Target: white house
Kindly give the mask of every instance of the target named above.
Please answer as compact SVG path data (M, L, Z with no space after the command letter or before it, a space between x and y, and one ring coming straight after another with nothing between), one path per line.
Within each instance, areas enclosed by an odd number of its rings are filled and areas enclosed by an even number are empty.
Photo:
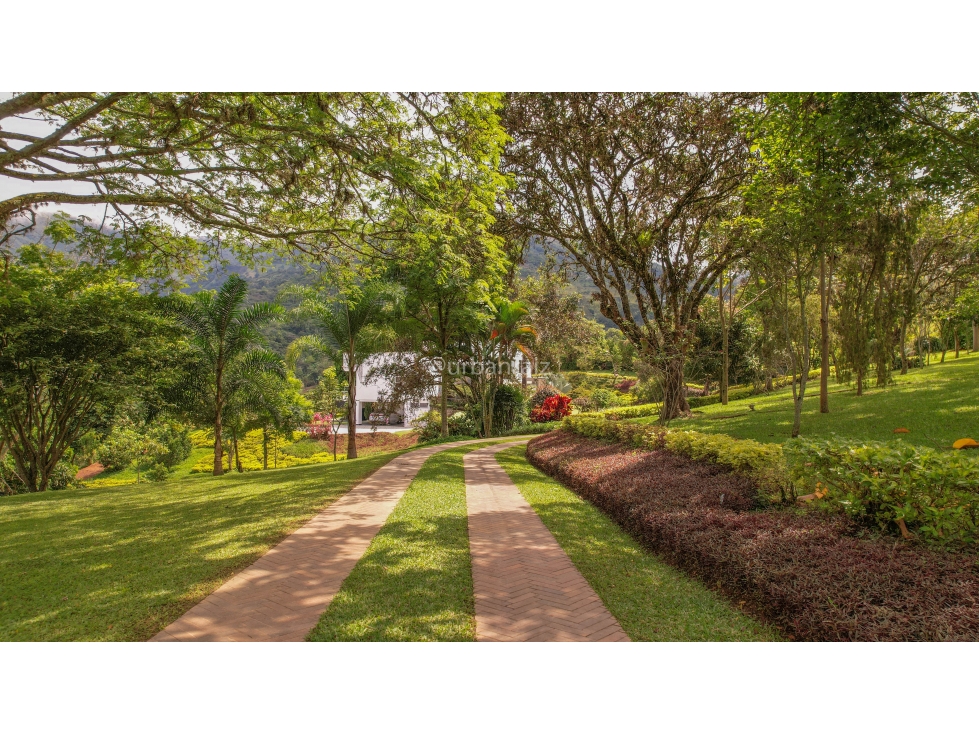
M381 395L390 395L394 385L384 376L376 373L371 377L371 372L377 368L389 363L400 356L396 353L388 352L375 355L362 362L356 372L356 399L355 412L357 425L369 423L375 403ZM437 383L433 390L433 394L416 401L407 402L395 408L387 417L387 424L402 424L409 428L415 420L439 405L440 389ZM514 375L530 376L530 363L521 354L513 359L511 367ZM436 379L439 371L432 363L429 368Z
M383 395L390 395L394 387L386 376L378 374L371 375L372 371L391 362L400 355L391 352L374 355L360 364L356 372L356 393L355 416L357 425L370 423L370 417L374 410L374 404ZM432 408L439 394L437 385L434 389L435 394L424 398L416 402L406 403L400 406L395 406L394 410L386 416L388 424L403 424L407 427ZM432 366L433 376L436 374L434 366Z

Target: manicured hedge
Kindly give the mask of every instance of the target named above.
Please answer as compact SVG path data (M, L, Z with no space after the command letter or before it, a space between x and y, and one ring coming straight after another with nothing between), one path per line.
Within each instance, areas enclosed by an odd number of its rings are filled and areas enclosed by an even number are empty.
M715 393L707 396L688 396L687 401L690 408L697 408L712 404L720 403L720 398L719 394ZM729 387L728 394L729 401L734 401L744 399L756 394L756 392L753 386Z
M571 384L575 388L584 387L593 389L598 388L603 388L614 389L617 384L623 380L623 375L617 376L610 372L567 371L562 374Z
M578 415L585 417L605 417L613 420L657 416L660 411L660 405L655 403L610 408L602 411L585 412Z
M869 535L846 516L760 508L764 503L750 477L730 472L719 464L700 461L663 449L635 451L639 433L629 436L633 445L609 444L562 429L531 440L526 455L535 466L564 483L616 520L624 529L668 561L720 589L760 617L779 626L792 638L802 640L979 640L979 577L974 554L934 550L920 545ZM629 425L608 422L620 429Z
M724 434L706 434L694 431L670 430L662 427L621 422L591 415L566 417L564 425L568 430L584 436L629 444L637 448L656 449L664 448L697 460L720 464L728 469L750 477L763 492L766 500L786 500L792 496L781 448L778 444L766 444L746 439L737 439Z
M558 429L563 425L561 421L551 421L553 422L529 423L520 424L508 431L500 433L494 433L494 437L501 437L527 435L541 434Z

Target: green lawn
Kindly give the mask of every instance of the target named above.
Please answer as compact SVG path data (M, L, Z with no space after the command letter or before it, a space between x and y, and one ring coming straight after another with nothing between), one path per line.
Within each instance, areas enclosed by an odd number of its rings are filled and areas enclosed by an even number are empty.
M397 454L390 453L343 462L216 477L196 475L183 480L116 487L80 489L0 498L0 640L145 640L216 588L237 571L253 562L283 537Z
M612 520L558 482L539 472L526 461L524 447L517 447L497 454L501 464L576 566L633 641L749 641L778 639L778 635L734 607L725 599L643 549Z
M314 641L363 640L380 641L473 641L475 634L473 588L469 550L467 508L462 456L496 442L487 442L444 451L428 459L389 518L307 639Z
M893 432L895 428L907 428L911 433L899 435L904 440L937 448L950 448L953 441L965 437L979 438L979 354L963 355L957 360L947 356L945 363L909 371L907 376L895 375L897 384L884 388L866 388L864 396L856 397L854 387L830 383L830 414L819 414L818 381L809 383L802 416L802 435L812 437L828 437L834 434L860 440L890 440L897 437ZM759 395L722 405L716 404L697 409L692 419L672 421L671 427L692 429L709 433L723 433L764 442L781 443L790 437L793 415L791 387L763 396ZM652 423L656 418L647 418L635 422ZM755 410L749 412L747 404L754 404Z

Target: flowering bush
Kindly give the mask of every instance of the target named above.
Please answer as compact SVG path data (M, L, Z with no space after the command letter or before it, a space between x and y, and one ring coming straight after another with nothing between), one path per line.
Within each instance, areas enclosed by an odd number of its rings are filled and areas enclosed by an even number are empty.
M559 394L551 396L545 399L542 405L531 410L530 415L531 422L540 423L559 420L571 414L571 397Z
M553 387L549 385L545 385L536 391L529 401L529 403L531 410L542 407L543 404L548 398L561 395L561 393Z

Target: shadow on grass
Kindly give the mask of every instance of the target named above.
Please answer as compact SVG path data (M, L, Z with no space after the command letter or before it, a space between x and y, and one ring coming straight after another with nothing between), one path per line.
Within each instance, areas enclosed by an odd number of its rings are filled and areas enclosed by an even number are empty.
M468 525L462 455L483 447L478 445L448 450L432 457L427 461L389 518L307 639L314 641L363 640L413 641L435 640L450 641L472 641L475 633L472 580L468 539Z
M219 477L199 477L163 484L146 484L0 498L0 583L4 591L0 604L0 640L146 640L238 570L250 564L282 538L394 456L390 454L352 461Z
M396 521L387 523L366 555L351 574L333 601L325 617L307 639L316 641L360 640L367 641L471 641L473 637L472 617L473 613L471 570L469 566L466 519L446 517L422 521Z

